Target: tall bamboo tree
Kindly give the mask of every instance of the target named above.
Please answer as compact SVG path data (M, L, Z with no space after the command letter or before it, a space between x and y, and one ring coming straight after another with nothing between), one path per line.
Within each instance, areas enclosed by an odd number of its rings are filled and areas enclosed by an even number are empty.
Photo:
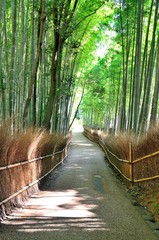
M32 93L34 97L33 114L33 125L36 125L36 87L37 73L42 53L43 36L45 17L44 10L45 4L45 0L41 0L40 5L39 11L38 26L37 46L36 54L36 58L35 58L33 67L32 72L31 78L28 90L28 96L25 104L23 116L23 124L25 124L28 111L29 105L31 101L32 95Z

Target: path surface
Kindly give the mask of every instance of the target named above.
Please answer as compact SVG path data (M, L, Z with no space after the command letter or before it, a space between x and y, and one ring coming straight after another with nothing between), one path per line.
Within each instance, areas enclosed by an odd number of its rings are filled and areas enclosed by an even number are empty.
M126 197L124 192L118 183L111 170L104 160L104 155L98 145L89 141L80 133L75 133L69 156L63 165L50 174L49 178L45 185L38 195L33 196L21 209L16 210L0 228L0 240L76 240L156 240L158 239L143 219L137 210Z

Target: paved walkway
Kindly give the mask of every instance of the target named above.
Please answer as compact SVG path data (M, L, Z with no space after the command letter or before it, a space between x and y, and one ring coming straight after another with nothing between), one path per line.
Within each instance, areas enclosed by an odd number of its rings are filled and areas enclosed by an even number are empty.
M4 223L0 229L0 240L87 240L158 240L157 236L152 231L137 210L131 203L115 177L112 171L104 160L104 155L98 145L89 141L80 133L75 133L69 156L63 165L50 174L45 186L38 194L31 197L22 208L16 210L12 214Z

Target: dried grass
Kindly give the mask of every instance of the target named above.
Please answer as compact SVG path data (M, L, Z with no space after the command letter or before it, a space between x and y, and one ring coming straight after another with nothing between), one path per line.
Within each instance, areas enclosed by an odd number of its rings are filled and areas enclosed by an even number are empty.
M154 124L156 125L151 126L147 133L139 137L137 134L131 133L121 132L115 135L98 132L99 141L101 142L104 147L114 154L114 155L111 154L107 151L108 156L111 161L120 171L124 173L124 175L130 178L130 173L129 164L119 161L118 158L129 161L130 159L130 153L133 160L140 158L159 151L159 123ZM159 166L158 162L159 154L148 158L134 164L133 165L133 169L134 179L141 179L159 175ZM93 137L96 137L97 133L94 134L93 130L86 128L86 136L91 134L91 138L93 141ZM144 182L145 186L151 184L149 180L148 182ZM157 179L153 181L154 185L158 183ZM131 146L131 153L130 150L130 144ZM116 155L117 158L113 156Z
M28 160L28 151L30 146L35 138L40 135L40 131L42 130L30 128L24 133L17 133L12 139L8 148L7 155L7 163L10 164L17 162L24 161L24 160Z
M36 158L47 155L52 154L56 151L59 151L66 147L67 142L71 135L66 136L66 137L60 134L51 134L43 129L37 129L32 128L28 129L23 133L18 131L14 131L14 136L11 136L9 131L10 127L2 126L0 129L0 166L8 165L19 162L27 160L29 161ZM50 157L45 159L41 161L41 160L27 164L18 166L14 168L11 168L1 171L0 178L1 183L0 196L0 201L1 201L19 190L23 187L31 183L52 169L56 164L58 160Z
M159 123L155 123L157 124L152 125L149 129L146 134L142 135L139 139L138 144L134 152L134 157L135 159L140 157L148 155L157 151L159 151Z
M129 160L129 145L131 144L132 149L133 159L136 159L150 154L159 151L159 124L155 124L157 125L151 127L147 132L147 133L139 137L136 134L132 133L121 132L114 136L115 135L107 135L107 137L103 138L104 143L109 149L111 151L115 154L122 159L126 159Z
M8 128L5 124L4 126L0 127L0 165L2 166L7 164L7 153L11 140L11 136L9 130L8 132Z
M122 132L124 133L118 133L118 134L114 136L115 135L109 135L104 139L104 143L106 147L107 146L109 150L113 153L118 157L121 159L128 160L130 159L130 144L133 150L134 148L135 150L137 143L137 136L135 134L131 133L131 134L126 133Z
M43 129L35 129L31 128L29 129L24 133L20 133L16 132L15 136L10 136L8 130L7 132L7 128L2 127L0 130L0 158L1 162L0 165L12 164L15 163L27 160L31 160L39 157L52 154L55 152L63 150L66 146L67 143L70 138L70 133L66 136L59 134L51 134Z

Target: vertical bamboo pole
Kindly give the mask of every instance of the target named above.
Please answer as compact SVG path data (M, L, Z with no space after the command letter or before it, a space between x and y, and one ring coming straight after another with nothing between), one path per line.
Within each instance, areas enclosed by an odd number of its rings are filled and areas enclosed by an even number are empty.
M133 179L134 181L133 170L133 164L132 151L132 145L133 144L129 143L129 155L130 169L129 167L130 171L130 178L131 186L133 186L133 181L134 183Z

